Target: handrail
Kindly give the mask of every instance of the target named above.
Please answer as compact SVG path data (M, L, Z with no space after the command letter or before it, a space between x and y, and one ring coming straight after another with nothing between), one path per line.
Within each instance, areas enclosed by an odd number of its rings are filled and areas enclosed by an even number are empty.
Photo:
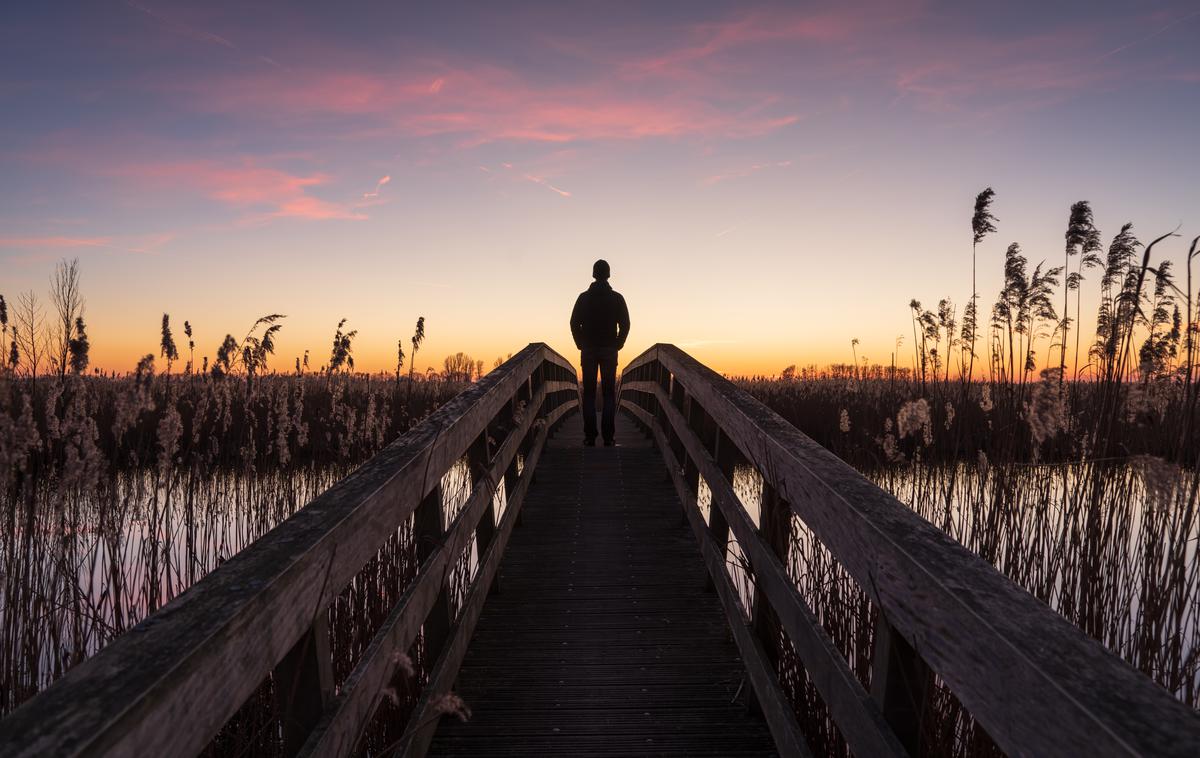
M725 603L729 623L753 627L759 635L748 645L734 632L769 724L784 753L791 733L784 714L770 710L778 680L754 678L755 658L764 658L770 635L758 620L774 613L851 749L858 754L883 755L919 750L919 722L932 669L1005 752L1016 755L1071 755L1086 747L1091 754L1200 756L1200 716L1031 595L740 389L673 345L659 344L634 359L621 374L620 406L654 434L706 556L718 591L729 582L724 548L731 530L747 558L755 585L753 609ZM799 518L850 574L878 610L870 696L815 618L785 569L789 519ZM744 460L764 478L762 512L756 528L732 487L734 465ZM713 495L708 524L697 507L700 476ZM729 584L721 593L736 595Z
M0 722L0 754L25 756L184 755L199 753L269 674L275 676L286 753L346 754L352 751L396 669L393 653L407 651L420 631L433 661L433 672L410 721L405 752L420 755L431 736L427 703L447 691L461 662L460 639L469 639L530 482L548 429L579 404L576 371L567 360L542 343L534 343L477 382L337 484ZM411 516L421 568L337 694L333 694L326 611L346 585ZM443 528L441 477L466 454L477 477L469 498L448 528ZM449 616L447 575L473 539L478 549L479 564L457 620ZM498 487L504 487L508 504L498 524L493 504ZM517 453L525 453L525 466L518 471Z

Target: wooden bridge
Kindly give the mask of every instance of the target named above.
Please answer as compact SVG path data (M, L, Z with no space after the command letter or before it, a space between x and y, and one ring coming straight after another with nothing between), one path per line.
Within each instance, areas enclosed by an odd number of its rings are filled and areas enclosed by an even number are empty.
M272 692L270 732L283 755L530 755L811 755L797 702L780 675L785 656L796 659L849 749L858 756L919 754L935 679L950 690L1003 752L1016 755L1200 755L1200 716L746 394L672 345L657 345L628 364L621 379L618 448L583 448L576 429L561 426L578 405L577 374L569 362L543 344L531 344L312 503L0 722L0 756L199 755L255 693ZM788 568L792 529L799 524L817 538L866 593L875 612L870 684L864 685L810 609ZM397 533L409 534L420 566L347 675L335 682L329 631L330 605ZM380 749L366 746L361 735L387 715L397 692L413 694L411 705L391 726L399 738ZM467 703L473 717L459 722L451 692ZM762 492L745 498L736 488L748 475Z

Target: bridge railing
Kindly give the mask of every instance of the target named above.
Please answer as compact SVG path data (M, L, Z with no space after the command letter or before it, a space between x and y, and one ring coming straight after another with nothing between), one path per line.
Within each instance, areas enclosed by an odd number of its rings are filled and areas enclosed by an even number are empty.
M676 347L660 343L633 360L622 374L619 404L652 433L662 451L747 668L749 681L781 752L795 756L809 753L777 670L781 629L853 753L861 755L917 754L921 748L921 723L927 712L932 676L935 672L1002 750L1011 755L1200 755L1200 716L1094 640L747 394ZM787 571L792 519L797 519L822 543L869 598L876 612L869 691L858 679ZM750 465L763 480L757 522L734 489L736 469ZM752 589L742 593L728 570L732 542L746 562Z
M397 672L399 658L421 636L429 673L400 744L401 752L422 755L436 725L436 704L452 685L535 470L548 430L578 403L576 371L567 360L541 343L529 345L322 495L0 722L0 754L38 756L147 755L169 756L198 754L267 678L272 678L280 721L277 725L285 754L349 755ZM420 569L336 693L329 648L328 607L391 535L410 522ZM470 471L471 490L447 523L442 479L465 459ZM452 600L451 578L456 567L477 557L471 582ZM497 500L504 510L497 521Z

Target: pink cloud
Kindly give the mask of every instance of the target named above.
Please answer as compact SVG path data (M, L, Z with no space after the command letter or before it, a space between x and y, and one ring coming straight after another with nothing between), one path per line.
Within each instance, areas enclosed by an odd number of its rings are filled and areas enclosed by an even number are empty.
M695 25L688 30L689 41L663 53L625 63L621 67L623 74L638 76L691 73L696 66L727 52L765 43L780 42L810 42L827 44L847 40L864 25L870 16L861 9L846 8L814 13L798 11L770 12L756 12L722 21Z
M255 72L221 79L159 85L166 91L175 92L186 106L287 126L312 120L326 128L335 117L342 134L357 136L457 136L466 147L501 140L560 143L584 140L626 140L695 136L707 138L757 136L794 124L802 116L775 106L768 97L747 96L740 105L713 101L713 92L672 90L633 95L610 79L567 86L536 84L509 70L493 66L478 66L444 70L430 83L429 74L380 72L363 70L325 71L301 77L273 71Z
M0 237L0 248L18 248L22 249L37 248L51 248L106 247L111 245L112 237L85 237L46 236L44 237Z
M46 236L0 237L0 249L45 251L87 248L98 248L142 254L156 254L156 249L175 238L174 234L163 234L77 237L52 235Z
M700 183L705 186L711 186L726 180L738 178L743 178L766 169L791 167L792 163L790 159L765 163L758 163L742 168L729 171L724 173L712 175L704 178Z
M505 170L495 172L483 165L478 166L479 170L491 176L487 181L494 181L496 177L509 177L512 182L529 182L537 184L565 198L573 197L573 193L558 186L550 181L544 171L555 171L552 167L559 155L554 154L548 158L544 158L537 161L541 169L528 170L524 168L515 171L512 163L504 162L498 166Z
M903 61L897 65L895 87L900 96L913 98L925 109L945 112L965 110L990 113L1024 103L1048 104L1111 80L1116 74L1093 59L1089 52L1094 45L1094 33L1082 29L1067 33L1036 35L1014 40L1003 40L967 35L935 48L905 53Z
M570 198L572 193L557 187L542 177L529 174L525 174L524 178L529 181L539 184L556 193L563 197Z
M391 181L390 175L385 175L377 181L377 183L373 191L363 193L363 199L379 198L380 190Z
M330 178L324 174L298 175L263 165L252 159L244 159L237 164L225 164L212 161L196 161L152 163L120 167L113 172L145 184L197 190L211 198L251 213L245 220L258 221L274 218L296 218L312 220L329 220L333 219L362 220L368 216L346 204L323 200L308 193L309 189L326 184Z

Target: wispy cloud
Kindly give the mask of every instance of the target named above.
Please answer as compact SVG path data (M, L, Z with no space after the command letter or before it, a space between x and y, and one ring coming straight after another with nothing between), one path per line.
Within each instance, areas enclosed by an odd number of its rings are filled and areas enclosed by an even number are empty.
M206 196L246 212L241 221L254 223L279 218L293 218L309 220L364 220L368 215L346 203L327 200L311 195L309 190L329 183L330 177L324 174L301 175L264 165L253 159L243 159L239 162L229 163L203 160L138 164L117 168L112 172L134 181L171 190L198 191Z
M606 79L567 86L537 84L516 71L492 65L467 65L442 71L431 79L430 74L327 67L298 76L263 71L188 81L163 81L157 86L163 94L177 96L182 106L262 121L285 128L299 120L321 119L324 124L336 123L347 134L375 136L456 137L463 148L500 141L564 143L592 140L631 140L696 136L702 138L741 138L767 134L797 123L803 115L772 102L770 98L751 96L737 98L741 103L718 102L709 91L635 95Z
M0 237L0 250L9 250L29 252L66 250L85 248L98 248L115 251L142 254L157 254L157 249L175 238L175 234L154 234L149 235L89 236L65 236L59 235L37 236L10 236Z
M704 178L700 183L705 186L711 186L724 181L737 178L743 178L767 169L780 168L786 168L792 165L792 160L782 160L780 161L761 163L756 163L743 168L733 170L723 173L711 175Z
M509 181L526 181L540 185L564 198L571 198L573 193L552 183L544 174L525 170L515 170L513 164L509 162L501 162L496 171L484 165L477 165L478 169L491 177L488 181L495 181L497 177L510 177Z
M363 193L363 199L379 198L381 189L391 181L390 175L385 175L377 181L377 183L373 191Z
M572 196L572 193L555 186L545 179L545 178L525 173L524 178L529 181L536 183L560 195L560 196L568 198Z
M154 19L167 29L197 41L221 46L230 49L236 49L234 43L227 39L218 35L175 20L159 12L131 0L125 0L126 5Z
M1194 11L1194 12L1184 15L1169 21L1165 24L1148 34L1136 39L1130 41L1110 50L1099 58L1104 60L1135 46L1145 43L1161 35L1180 24L1200 17L1200 11Z

